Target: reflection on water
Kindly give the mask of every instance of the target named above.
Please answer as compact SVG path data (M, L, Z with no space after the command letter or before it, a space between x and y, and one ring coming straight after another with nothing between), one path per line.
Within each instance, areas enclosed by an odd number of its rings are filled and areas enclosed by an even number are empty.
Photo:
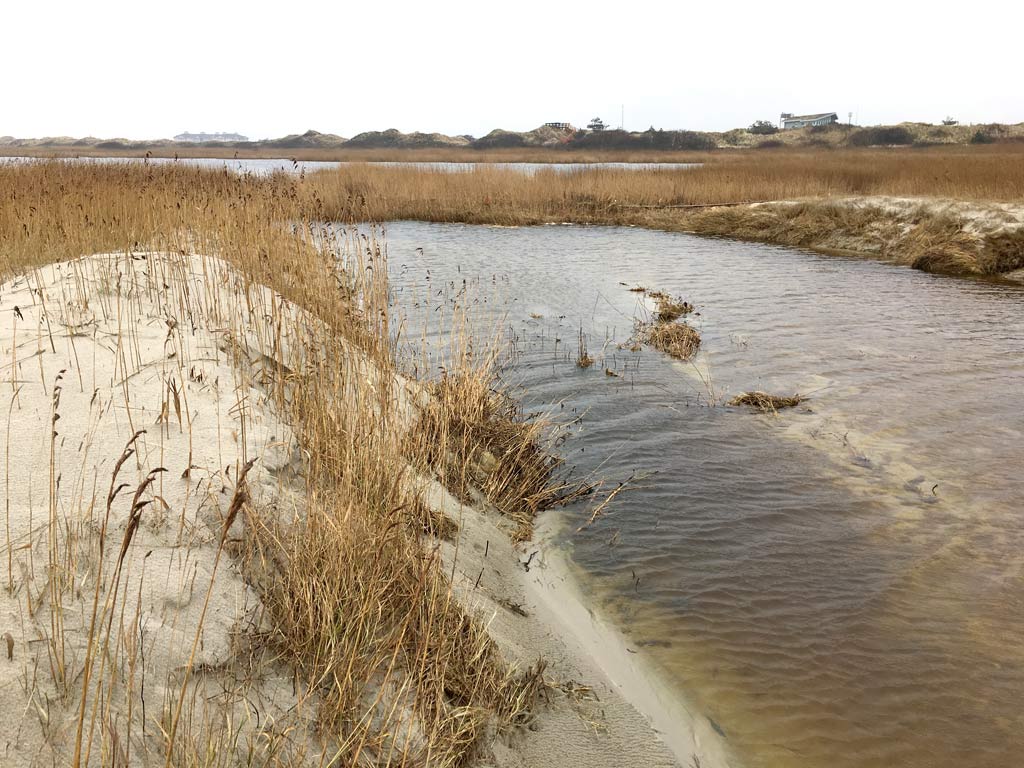
M513 229L398 223L388 227L390 260L398 295L416 320L468 299L484 317L502 317L520 355L509 375L530 405L583 416L579 430L563 447L578 469L617 481L640 469L646 474L593 528L567 536L573 559L587 573L585 585L672 682L695 699L749 766L1008 766L1018 764L1024 752L1024 526L1020 511L1024 488L1024 289L939 277L875 262L635 229L553 227ZM696 302L704 345L696 366L671 362L653 351L620 349L645 301L619 283L658 287ZM771 418L720 405L732 394L750 389L811 394L807 405ZM580 327L598 364L584 372L573 363ZM574 507L567 530L574 530L587 510Z
M169 158L83 157L79 158L58 158L65 162L96 163L142 162L158 165L172 163L261 175L277 172L302 173L357 164L349 162L296 160L284 158L243 159L205 158ZM700 163L633 163L611 162L587 163L484 163L462 162L407 162L379 161L365 164L382 167L401 167L425 170L435 170L453 173L468 172L481 168L514 170L531 176L543 170L565 173L589 169L648 170L676 170L697 167ZM39 162L40 158L26 157L0 157L0 164L7 163ZM281 150L286 155L289 150Z

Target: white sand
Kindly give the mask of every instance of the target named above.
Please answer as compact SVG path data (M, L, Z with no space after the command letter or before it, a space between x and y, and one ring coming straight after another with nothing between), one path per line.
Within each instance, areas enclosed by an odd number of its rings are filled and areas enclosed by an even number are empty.
M110 508L104 571L111 584L135 489L151 471L163 466L150 489L155 501L142 510L140 524L124 560L107 664L116 664L123 682L130 680L145 693L131 698L122 683L110 695L109 712L97 714L92 741L99 744L101 728L116 732L132 765L142 759L137 744L160 738L158 723L181 686L211 578L223 519L240 466L250 457L261 457L248 478L254 502L261 506L286 503L272 475L288 464L294 446L289 428L276 419L260 383L263 360L248 361L243 348L255 342L257 319L273 299L269 291L249 291L248 301L234 299L244 286L220 261L195 257L96 256L66 264L51 265L0 287L0 406L3 417L4 548L0 552L0 631L14 637L13 659L0 658L0 686L7 716L0 720L3 766L60 765L72 754L95 587L97 548L115 464L135 431L144 430L116 481L127 484ZM216 572L194 664L211 668L231 666L242 634L260 622L259 599L224 556ZM267 713L293 707L290 685L277 691L271 680ZM50 572L60 578L59 608L47 586ZM51 441L54 393L59 386L57 436ZM113 597L108 590L99 595L100 610ZM110 764L94 752L92 764ZM60 668L71 676L62 682Z
M904 197L869 195L785 200L751 204L747 207L769 216L779 208L809 204L856 210L871 209L885 214L860 231L852 233L839 230L820 233L813 246L822 250L879 256L889 254L899 238L912 232L918 225L922 217L926 216L958 222L971 244L980 252L985 248L986 242L1006 236L1017 237L1024 229L1024 205L1013 203L971 201L926 197ZM1002 273L1005 278L1024 282L1024 268Z
M910 221L921 211L938 216L953 217L963 220L965 232L982 237L1014 233L1024 228L1024 206L1014 203L982 202L937 198L884 196L877 195L834 199L835 203L851 207L873 207L882 209L901 221Z
M254 506L285 521L303 508L296 445L290 430L275 414L269 395L282 362L311 321L268 289L249 285L218 259L165 254L95 256L41 269L0 286L0 399L5 527L0 538L0 633L12 637L12 659L0 642L0 688L5 716L0 723L0 765L14 767L66 765L74 752L86 656L104 664L113 689L87 697L85 747L92 745L91 765L149 765L148 754L158 755L195 644L189 703L179 735L202 734L202 722L232 722L232 748L286 736L299 747L312 742L315 701L297 698L290 671L263 658L254 639L264 623L258 594L245 583L229 554L216 561L220 534L241 465L258 457L247 481ZM461 523L458 545L442 544L461 601L489 622L489 630L508 659L525 667L543 656L553 688L530 729L489 739L482 759L498 766L690 766L695 756L705 768L728 764L725 747L704 718L695 715L652 675L642 656L628 654L622 636L588 609L556 548L546 541L528 547L541 553L526 570L504 529L505 522L494 510L462 506L435 482L425 479L429 502ZM98 615L113 626L109 647L89 649L99 543L114 466L134 432L145 429L115 481L126 485L109 509L103 581L111 584L136 488L158 467L134 536L124 558L116 604L111 589L98 592ZM117 754L100 754L101 733L116 749ZM228 537L243 535L241 515Z

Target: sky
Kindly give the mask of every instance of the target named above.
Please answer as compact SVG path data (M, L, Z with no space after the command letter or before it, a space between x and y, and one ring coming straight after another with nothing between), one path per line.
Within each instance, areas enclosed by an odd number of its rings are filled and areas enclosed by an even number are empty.
M5 3L2 12L0 135L165 138L184 131L233 131L258 139L314 130L350 137L362 131L391 128L480 136L495 128L524 131L551 120L583 125L596 115L618 127L624 109L626 129L726 130L762 119L777 121L780 113L835 112L862 125L915 121L938 122L949 115L963 122L1024 122L1019 36L1024 20L1024 2L982 0L969 2L751 0L653 2L642 0L491 3L484 0L394 2L289 0L285 2L63 0Z

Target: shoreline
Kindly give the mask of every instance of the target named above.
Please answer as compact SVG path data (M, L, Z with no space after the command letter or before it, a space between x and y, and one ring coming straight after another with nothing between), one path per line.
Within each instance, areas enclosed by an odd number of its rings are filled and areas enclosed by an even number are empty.
M832 197L770 201L736 205L708 205L697 211L670 211L670 206L643 214L616 216L612 214L582 216L558 215L512 223L482 219L399 217L388 220L475 226L520 227L538 226L625 227L809 250L825 255L869 259L941 276L1024 283L1024 206L997 202L981 203L922 197L900 198L879 195L863 197ZM853 225L847 218L852 214L860 219ZM810 227L800 220L805 217L814 221Z
M626 635L595 607L587 603L579 576L573 573L574 568L569 554L554 541L562 527L554 519L559 513L551 511L539 523L533 544L541 547L541 569L532 581L534 595L546 605L549 620L583 645L600 669L638 711L645 716L682 765L689 765L695 756L703 768L725 768L738 765L723 737L716 733L707 717L696 710L680 691L659 679L660 671L643 650L635 651L630 647Z
M934 124L907 121L887 126L857 126L836 121L828 125L781 129L773 124L717 130L651 129L644 131L576 126L565 123L551 123L524 130L496 128L479 137L415 131L406 133L395 129L363 131L349 138L314 130L272 138L249 139L234 133L170 138L85 137L55 136L30 138L0 137L0 152L21 148L37 152L116 152L141 156L147 152L202 152L226 156L240 152L315 152L326 154L357 152L382 154L428 152L453 154L479 152L528 152L538 156L559 153L629 153L650 155L690 152L775 151L791 149L814 150L844 148L897 147L905 149L920 149L1017 142L1024 133L1024 123Z
M80 742L87 751L122 747L140 756L162 752L157 732L146 732L145 709L177 720L172 702L206 692L184 712L188 742L175 751L201 746L234 752L267 737L266 727L285 728L286 753L313 750L292 765L305 765L316 752L317 716L325 697L315 684L295 685L302 668L260 646L259 637L274 625L267 615L276 576L251 558L265 529L284 532L304 516L307 499L297 429L273 404L279 374L302 340L288 332L270 347L261 319L275 314L288 325L316 334L317 320L215 257L147 252L135 254L100 254L43 266L1 284L0 309L17 323L0 335L18 436L43 435L52 420L56 442L31 438L16 447L32 460L12 463L8 441L8 526L16 577L0 599L0 618L11 649L0 678L17 711L35 713L0 727L13 766L36 766L40 755L63 762ZM503 673L521 697L499 705L476 740L470 763L507 768L585 764L599 768L689 766L694 758L707 768L734 765L708 724L659 683L643 656L630 654L623 636L589 607L554 539L556 515L547 514L525 551L514 543L515 524L474 489L472 506L461 504L438 482L409 467L397 477L415 478L411 496L455 521L461 531L453 541L422 534L417 542L425 562L439 552L459 611L478 618L508 670ZM424 713L410 697L405 678L369 678L363 705L372 719L382 707L395 722L374 727L383 749L407 752L415 765L424 756ZM107 638L95 630L116 617L118 604L139 636L105 666ZM84 660L85 678L41 675L25 692L16 683L25 670L45 669L48 649L61 648L72 674ZM105 716L121 728L74 739L75 724L105 690L110 699ZM123 464L122 480L140 483L129 506L127 490L102 514L95 499ZM48 462L53 470L48 536L45 510L32 501L34 474ZM63 563L89 586L69 592L56 576L62 569L39 567L48 557ZM353 373L382 385L369 360L355 356ZM402 414L423 390L399 381L405 392L395 404ZM105 539L112 558L123 533L124 543L115 564L103 558ZM447 626L444 642L458 642L459 625ZM92 601L101 608L99 624L88 619ZM241 731L217 724L242 717ZM138 506L151 484L155 499ZM193 716L206 723L193 732Z
M694 710L678 690L661 682L654 664L643 652L633 652L622 632L587 601L566 553L556 540L560 527L557 511L549 510L538 517L533 538L517 548L508 536L507 523L480 499L470 506L459 502L435 481L426 482L426 502L461 527L456 541L442 546L446 565L455 576L453 586L460 602L483 615L490 634L507 657L521 665L533 663L539 650L548 663L546 675L556 684L525 738L517 737L509 744L496 737L491 757L498 768L514 766L559 766L570 764L616 767L626 765L734 768L738 765L723 737L716 733L707 718Z

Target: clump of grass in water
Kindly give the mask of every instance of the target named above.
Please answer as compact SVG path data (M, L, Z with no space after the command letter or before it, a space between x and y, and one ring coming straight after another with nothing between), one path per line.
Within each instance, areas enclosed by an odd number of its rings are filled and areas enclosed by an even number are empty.
M638 336L642 342L679 360L689 360L695 355L701 345L701 338L698 331L685 323L670 322L641 323Z
M655 319L660 322L670 322L675 320L694 311L693 305L686 301L680 298L675 298L668 294L660 291L656 291L646 293L651 298L655 300L657 307L655 315Z
M594 360L592 356L588 354L585 337L581 328L579 332L578 343L578 353L576 361L576 365L582 369L586 369L590 367L594 364Z
M702 341L699 332L684 322L674 322L695 310L692 304L680 298L676 298L662 291L654 291L643 288L631 288L632 292L641 292L653 299L657 306L652 322L638 322L633 341L651 346L679 360L690 360L698 350Z
M752 391L743 393L731 399L728 404L732 406L747 406L755 408L765 413L773 413L781 409L795 407L807 399L797 393L791 396L780 396L758 391Z

